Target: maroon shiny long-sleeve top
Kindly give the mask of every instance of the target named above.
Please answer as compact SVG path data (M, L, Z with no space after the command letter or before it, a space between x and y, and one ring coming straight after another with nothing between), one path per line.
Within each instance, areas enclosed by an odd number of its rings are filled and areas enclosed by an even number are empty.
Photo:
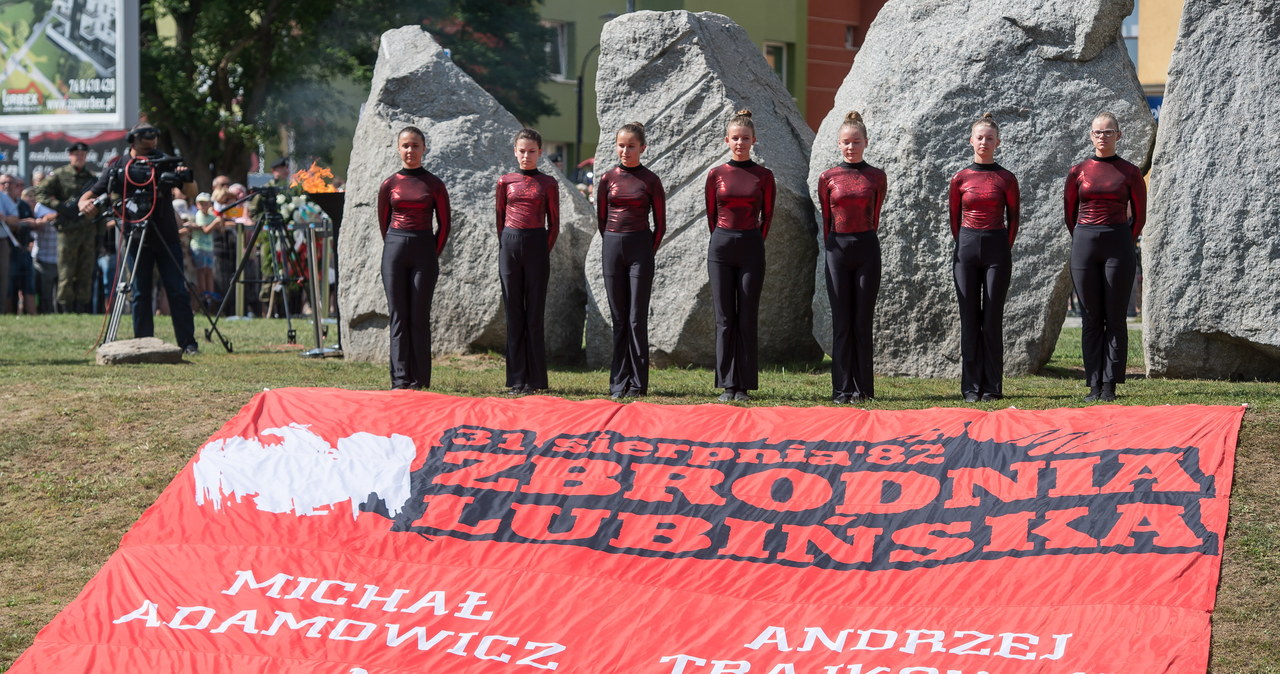
M541 229L545 227L548 231L548 250L553 247L559 231L559 217L558 185L553 177L532 169L506 174L498 180L496 192L496 207L497 231L500 236L504 228L521 229Z
M1129 223L1133 239L1137 239L1145 225L1146 211L1146 186L1140 169L1116 155L1108 157L1092 157L1072 167L1067 176L1064 193L1065 219L1068 230L1073 232L1076 224L1099 225L1116 225Z
M953 238L958 237L961 227L986 231L1008 229L1008 242L1012 246L1016 237L1020 222L1020 192L1017 180L1013 174L996 163L986 164L973 163L957 173L951 180L949 194L950 227Z
M381 235L385 239L388 229L419 231L432 231L432 216L434 212L438 225L436 248L438 254L443 251L451 226L451 215L448 193L443 182L424 168L401 170L384 180L378 192L377 211Z
M717 228L736 230L760 229L762 238L766 238L773 214L776 191L773 172L751 161L741 161L731 160L725 164L715 167L708 173L705 191L709 228L712 232Z
M628 167L620 165L602 174L596 183L598 227L601 232L649 232L649 212L653 213L653 247L656 251L665 233L666 225L665 202L665 191L659 178L644 166Z
M885 172L864 162L853 163L841 162L840 164L825 171L819 177L817 191L823 218L823 232L824 238L833 233L844 234L876 231L879 226L881 210L887 189L887 178Z

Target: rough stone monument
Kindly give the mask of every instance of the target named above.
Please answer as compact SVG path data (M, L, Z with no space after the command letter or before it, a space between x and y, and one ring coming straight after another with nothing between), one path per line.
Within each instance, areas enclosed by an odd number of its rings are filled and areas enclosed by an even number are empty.
M383 33L371 91L356 130L349 169L342 229L338 246L341 269L340 298L344 357L362 361L387 361L389 348L387 307L380 269L382 245L376 219L377 190L384 179L402 167L394 147L397 132L408 124L419 127L427 137L423 166L441 179L449 191L453 226L440 261L440 274L434 297L432 320L433 349L436 354L505 349L505 323L497 261L498 245L495 216L495 188L499 176L516 170L512 139L521 126L498 102L455 65L429 34L412 25ZM580 362L586 297L582 273L588 235L595 230L591 206L549 161L543 160L539 169L555 177L560 185L561 233L553 251L546 314L547 356L554 362Z
M1148 373L1159 377L1280 379L1280 199L1276 198L1280 183L1280 118L1270 112L1280 92L1280 8L1275 2L1233 3L1207 0L1186 0L1170 69L1151 175L1149 217L1143 239L1144 298L1143 319Z
M813 268L816 261L814 212L804 183L813 135L782 84L743 29L723 15L708 13L638 11L608 21L603 28L596 83L598 120L602 130L595 165L600 173L617 165L613 136L620 125L636 120L645 124L648 146L641 161L661 178L667 194L667 233L657 255L649 331L653 363L714 365L714 317L706 264L709 236L704 195L706 172L729 159L724 126L737 109L751 108L758 140L753 155L756 161L774 172L777 186L775 211L766 245L767 268L760 310L759 345L761 361L816 359L821 354L809 331ZM603 284L600 236L594 235L585 266L590 296L587 324L588 363L607 368L611 352L611 327L607 296Z
M1108 109L1118 115L1125 135L1118 154L1140 166L1145 165L1155 128L1138 80L1120 38L1120 23L1132 11L1132 0L1005 2L997 0L945 3L929 0L905 0L887 4L879 13L815 140L808 179L815 200L818 174L841 161L836 145L839 124L848 110L860 110L870 133L866 161L887 171L888 189L880 226L884 273L875 317L876 371L882 375L953 377L959 376L959 318L952 274L953 241L948 226L947 193L951 177L973 160L968 141L970 122L990 111L1001 125L1001 144L995 159L1019 178L1023 220L1013 251L1013 275L1004 318L1006 374L1036 372L1053 353L1071 290L1068 265L1070 241L1063 219L1063 185L1069 167L1091 155L1088 128L1095 113ZM814 335L828 351L831 344L830 311L821 264L813 297Z

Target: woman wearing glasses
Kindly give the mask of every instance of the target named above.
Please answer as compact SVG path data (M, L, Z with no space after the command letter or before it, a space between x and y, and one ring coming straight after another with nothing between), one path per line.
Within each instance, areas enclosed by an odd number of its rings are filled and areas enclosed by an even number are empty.
M1124 382L1128 341L1126 315L1135 275L1137 259L1134 245L1144 226L1146 213L1146 188L1140 169L1116 155L1116 146L1122 135L1117 118L1111 112L1101 112L1092 120L1090 135L1095 155L1072 167L1066 180L1064 198L1066 225L1072 237L1070 268L1082 318L1082 347L1086 379L1090 391L1085 402L1112 401L1116 398L1116 385Z

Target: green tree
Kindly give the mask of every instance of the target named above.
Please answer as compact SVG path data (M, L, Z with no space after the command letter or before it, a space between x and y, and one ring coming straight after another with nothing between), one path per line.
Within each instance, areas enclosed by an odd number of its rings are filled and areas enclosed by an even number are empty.
M37 23L42 20L52 7L53 0L32 0L31 5L32 10L33 22Z
M167 134L167 139L185 158L203 185L219 172L242 180L248 171L250 155L261 143L277 135L281 125L322 136L326 119L353 111L336 100L325 84L333 78L353 78L368 83L377 54L378 37L387 29L412 24L433 27L458 64L520 118L530 121L555 109L535 87L547 74L543 48L547 32L538 22L531 0L310 0L145 0L142 6L141 49L141 104L146 117ZM160 24L167 17L173 21L173 35L162 35Z
M550 73L545 53L546 44L551 37L550 30L541 25L538 13L530 0L455 0L444 13L430 15L424 24L442 46L449 49L453 60L518 119L527 124L534 124L540 117L557 114L554 103L537 89L537 84L548 78Z

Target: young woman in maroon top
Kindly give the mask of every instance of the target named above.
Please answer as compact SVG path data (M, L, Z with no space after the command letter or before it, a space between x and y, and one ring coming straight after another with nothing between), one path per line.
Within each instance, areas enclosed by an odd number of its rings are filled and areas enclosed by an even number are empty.
M1115 400L1117 383L1124 383L1128 345L1127 311L1137 266L1135 243L1145 224L1146 210L1146 187L1140 169L1116 155L1116 146L1122 136L1117 118L1111 112L1102 112L1092 120L1090 136L1096 155L1070 168L1065 184L1064 199L1066 225L1072 237L1071 271L1082 319L1082 345L1086 382L1090 389L1086 402Z
M705 197L711 234L708 252L708 268L716 322L716 349L715 386L724 389L719 401L749 401L748 391L758 389L758 317L765 265L764 243L772 219L775 196L775 184L772 172L751 160L751 149L756 141L750 110L741 110L727 124L725 140L733 157L729 162L711 169L706 180Z
M603 272L613 327L613 352L610 377L610 392L613 399L647 394L649 355L647 322L654 271L654 256L665 232L665 194L661 181L654 173L640 164L640 157L646 147L645 130L640 122L631 122L617 130L615 149L621 164L601 175L596 184L598 227L601 233ZM653 230L649 225L650 211L653 217Z
M542 153L542 138L535 130L524 128L514 137L514 152L520 171L501 176L496 191L497 233L499 237L499 268L506 314L507 339L506 364L508 393L512 395L528 394L548 387L544 329L544 314L549 277L550 255L559 231L558 187L555 179L537 170L537 163Z
M956 243L953 272L960 312L962 365L961 393L966 402L989 401L1002 399L1003 351L1003 311L1011 276L1011 250L1020 223L1020 192L1015 176L995 162L994 154L1000 144L999 129L991 114L987 113L972 124L969 141L973 151L973 163L952 177L949 193L950 229Z
M445 245L451 226L448 194L442 181L422 167L426 136L418 128L410 126L403 129L397 136L397 149L403 168L385 180L379 189L377 203L378 222L384 245L381 268L388 303L390 344L390 375L393 389L421 389L430 387L432 359L431 346L431 307L439 270L438 257ZM438 224L438 234L432 227L433 212Z
M874 376L872 330L875 305L881 278L881 255L877 232L881 209L887 189L885 172L869 165L862 159L869 142L865 125L859 112L848 112L840 128L837 143L843 162L819 175L817 192L822 215L827 290L832 312L832 370L833 402L852 403L874 398Z

